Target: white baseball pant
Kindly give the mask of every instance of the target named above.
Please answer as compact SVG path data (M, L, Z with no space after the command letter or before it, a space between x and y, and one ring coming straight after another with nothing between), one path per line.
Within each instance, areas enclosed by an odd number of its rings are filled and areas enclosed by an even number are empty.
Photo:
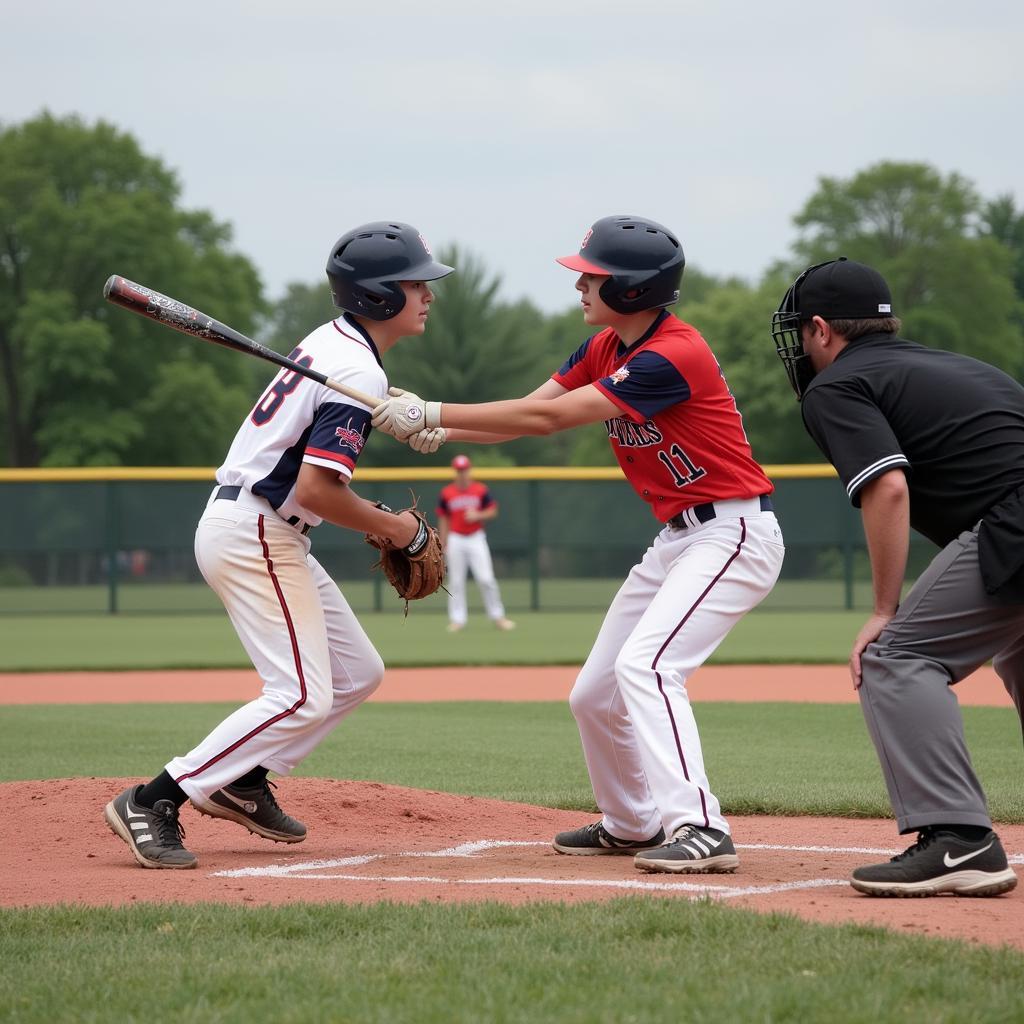
M686 530L664 528L617 593L569 698L577 722L594 794L607 831L620 839L639 840L653 837L661 826L669 836L686 823L730 831L707 780L696 722L686 690L687 679L711 655L735 623L770 592L781 570L785 546L774 513L760 511L756 500L716 502L717 518Z
M448 616L450 622L464 626L467 619L467 601L466 597L467 571L471 572L480 590L487 616L493 621L503 618L505 613L494 571L485 531L481 529L473 534L467 535L449 531L446 543L446 584L448 591Z
M195 552L203 576L222 601L242 643L263 682L263 694L228 717L192 751L171 761L165 768L190 798L201 800L259 765L287 775L329 732L375 690L383 679L384 664L334 581L310 553L310 540L280 518L266 501L243 490L237 501L211 500L196 529Z

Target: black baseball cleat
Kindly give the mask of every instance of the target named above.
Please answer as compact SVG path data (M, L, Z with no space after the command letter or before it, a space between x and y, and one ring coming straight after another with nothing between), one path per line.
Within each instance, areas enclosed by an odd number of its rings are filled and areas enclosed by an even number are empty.
M603 822L599 821L586 826L557 834L553 842L553 848L559 853L571 855L601 855L630 854L640 850L659 845L665 841L663 828L651 839L637 841L621 839L612 835L603 828Z
M260 786L246 788L230 785L212 794L201 802L192 797L191 802L200 813L209 816L234 821L246 827L251 833L277 842L298 843L306 839L307 831L305 825L283 812L279 806L272 792L273 783L265 780Z
M739 867L739 860L729 833L708 827L685 825L675 831L671 840L658 848L638 853L634 859L635 866L640 870L651 872L686 873L732 873Z
M105 806L104 818L112 831L126 842L138 863L146 868L169 869L188 869L197 867L197 858L183 846L184 830L180 823L178 809L171 800L159 800L152 809L136 804L135 799L142 785L131 786Z
M915 844L885 863L856 868L850 878L853 889L868 895L898 897L929 896L947 893L963 896L994 896L1011 891L1017 884L1016 875L1009 866L1005 852L997 835L992 831L979 841L971 841L939 828L922 828Z

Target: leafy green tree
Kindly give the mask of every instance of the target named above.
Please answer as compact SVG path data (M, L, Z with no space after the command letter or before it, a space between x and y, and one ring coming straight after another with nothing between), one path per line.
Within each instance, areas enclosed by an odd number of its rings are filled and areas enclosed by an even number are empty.
M1010 251L1013 261L1013 279L1018 298L1024 304L1024 210L1017 209L1012 195L1005 194L985 204L982 212L981 229L983 234L1001 243ZM1024 321L1024 312L1018 314L1019 319Z
M180 335L104 303L101 286L113 271L178 297L249 333L263 307L257 271L246 258L230 250L231 230L206 212L180 209L178 179L158 159L145 155L132 137L101 121L90 126L76 117L58 118L45 114L21 124L0 129L0 409L3 413L7 461L12 465L113 464L216 462L256 392L251 362L226 350ZM208 386L189 403L189 388L201 380ZM213 404L213 410L197 408L199 402Z
M307 335L317 327L337 317L340 313L334 305L326 276L323 282L316 284L292 283L287 286L284 296L272 305L269 316L260 329L259 334L263 343L286 355Z
M771 273L757 288L734 280L708 293L704 301L685 305L677 311L679 316L697 327L714 352L737 403L755 458L764 463L818 462L820 455L803 428L796 401L770 335L770 319L789 283L783 273Z
M865 169L849 179L821 178L818 188L794 220L804 233L794 250L802 266L843 255L876 266L888 280L893 291L895 308L905 323L904 334L923 343L947 347L985 360L1013 373L1024 367L1024 336L1018 319L1019 301L1014 284L1014 257L1011 248L992 234L978 228L983 206L973 186L958 174L943 175L925 164L884 162Z

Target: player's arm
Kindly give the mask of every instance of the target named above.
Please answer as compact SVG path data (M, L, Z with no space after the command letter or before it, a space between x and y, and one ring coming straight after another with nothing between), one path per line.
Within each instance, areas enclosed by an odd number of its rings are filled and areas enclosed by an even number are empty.
M305 461L300 468L296 484L295 496L298 503L324 519L342 527L389 538L396 546L405 547L416 537L419 525L415 517L408 512L397 515L379 508L372 502L360 497L334 471Z
M541 436L619 416L621 409L595 385L590 384L549 399L533 395L514 400L472 405L446 404L425 401L414 395L391 396L375 408L372 421L374 426L402 439L423 428L438 426L514 436L530 435Z
M447 440L474 443L499 443L516 439L521 434L509 433L486 432L452 427L446 428ZM549 400L557 398L567 393L566 389L552 379L548 380L524 398L529 399L536 399Z
M897 611L906 569L909 547L909 489L903 469L894 469L879 476L864 485L860 492L862 517L872 571L874 602L873 613L858 634L851 653L850 666L854 687L859 688L861 680L861 656L865 648L876 639Z
M549 399L532 395L520 399L474 405L444 404L440 411L441 425L452 428L511 433L517 436L543 436L621 415L621 409L592 384Z
M494 520L498 514L498 508L495 503L485 508L476 511L473 521L478 522L488 522Z

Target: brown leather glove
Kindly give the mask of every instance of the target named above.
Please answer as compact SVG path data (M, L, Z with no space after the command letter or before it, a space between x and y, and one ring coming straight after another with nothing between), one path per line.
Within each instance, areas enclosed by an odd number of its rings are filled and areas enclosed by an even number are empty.
M410 511L419 522L419 528L413 540L404 548L396 547L390 539L370 534L365 534L365 542L379 550L380 558L373 568L380 568L393 588L406 602L406 614L408 610L408 602L429 596L442 587L444 580L444 556L438 533L427 521L424 515L415 506L398 512Z

